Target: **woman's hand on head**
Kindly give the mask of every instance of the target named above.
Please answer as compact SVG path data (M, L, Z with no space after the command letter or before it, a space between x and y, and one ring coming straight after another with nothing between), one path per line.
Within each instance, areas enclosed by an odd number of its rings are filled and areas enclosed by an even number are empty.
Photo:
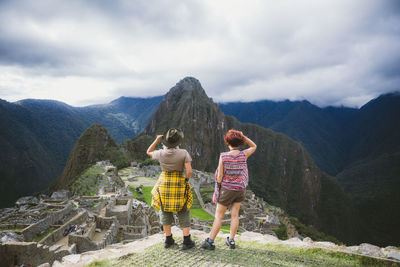
M156 146L161 140L163 137L163 135L157 135L155 140L153 142L149 147L150 148L148 148L146 153L151 157L153 156L153 152Z

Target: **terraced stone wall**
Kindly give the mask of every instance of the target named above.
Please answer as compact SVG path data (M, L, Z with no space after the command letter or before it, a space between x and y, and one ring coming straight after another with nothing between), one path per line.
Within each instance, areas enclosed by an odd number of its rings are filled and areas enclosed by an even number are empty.
M119 229L119 224L116 217L107 217L95 216L95 225L90 229L84 235L70 234L68 238L68 243L71 244L75 243L77 248L77 253L82 253L88 251L96 250L101 249L113 243L117 242L118 231ZM96 228L103 229L107 229L107 230L101 240L97 242L91 239Z
M53 245L55 243L63 237L63 234L66 228L67 230L71 224L75 224L79 225L83 223L87 220L88 216L88 215L87 211L83 211L78 214L64 224L46 237L37 244L41 244L49 246Z
M34 237L35 237L45 232L50 226L54 224L61 219L71 213L73 213L73 205L74 204L70 203L62 209L51 213L45 218L41 220L36 223L31 225L23 230L21 232L24 237L25 242L26 241L32 241Z
M132 213L132 199L130 198L116 198L118 199L114 199L107 205L106 210L106 217L116 216L118 220L119 223L123 225L129 225L131 221Z
M53 262L54 254L50 252L48 246L37 246L37 242L10 242L5 244L0 244L0 266L20 266L22 265L29 266L29 264L36 266L46 262Z

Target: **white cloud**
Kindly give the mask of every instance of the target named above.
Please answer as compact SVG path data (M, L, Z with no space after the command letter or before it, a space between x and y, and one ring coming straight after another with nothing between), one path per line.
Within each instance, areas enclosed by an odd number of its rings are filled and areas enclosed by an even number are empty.
M0 97L11 101L24 98L50 98L66 102L73 105L83 105L108 101L121 96L153 96L163 94L180 79L190 75L199 79L209 96L218 101L228 101L268 99L307 99L319 105L344 105L359 106L379 94L399 89L400 65L400 8L396 1L347 0L323 1L312 0L296 1L157 1L157 5L150 1L102 1L90 2L78 1L3 1L0 6Z

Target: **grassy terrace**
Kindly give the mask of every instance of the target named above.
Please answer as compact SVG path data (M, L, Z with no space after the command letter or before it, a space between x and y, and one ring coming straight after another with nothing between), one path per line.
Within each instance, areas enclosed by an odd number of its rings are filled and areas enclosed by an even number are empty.
M34 238L33 237L33 242L38 242L42 240L44 238L50 234L57 229L53 227L51 227L42 235L38 236Z
M101 176L102 172L104 172L104 168L102 166L94 165L87 169L76 181L75 180L71 186L70 184L70 190L75 194L80 195L95 196L98 191L100 187L105 185L108 183L107 182L104 177Z
M303 249L280 245L260 244L255 242L237 241L237 249L231 250L225 245L223 238L217 238L216 243L216 250L210 251L199 248L199 244L200 240L195 237L196 248L189 250L181 250L182 238L176 237L177 245L169 249L164 249L162 242L155 245L147 249L144 253L127 255L120 258L93 262L88 266L92 267L119 266L391 266L384 261L362 256L329 251L320 249Z
M204 210L202 209L196 194L194 190L192 190L193 199L193 203L191 209L190 208L192 218L197 218L204 221L214 220L214 217L212 216Z
M211 221L209 220L214 220L214 217L212 216L201 208L191 208L190 210L192 219L193 218L197 218L204 221L204 220Z

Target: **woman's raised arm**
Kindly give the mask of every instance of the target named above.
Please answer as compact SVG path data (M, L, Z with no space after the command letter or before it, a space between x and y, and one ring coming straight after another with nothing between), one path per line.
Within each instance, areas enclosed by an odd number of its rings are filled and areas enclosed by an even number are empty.
M245 153L247 158L253 154L256 150L257 149L257 145L250 139L246 136L244 136L245 143L246 142L249 146L249 148L244 150L244 154Z
M164 135L157 135L156 139L153 142L149 147L150 148L148 148L146 153L151 157L152 157L153 152L157 144L162 140L163 136Z

